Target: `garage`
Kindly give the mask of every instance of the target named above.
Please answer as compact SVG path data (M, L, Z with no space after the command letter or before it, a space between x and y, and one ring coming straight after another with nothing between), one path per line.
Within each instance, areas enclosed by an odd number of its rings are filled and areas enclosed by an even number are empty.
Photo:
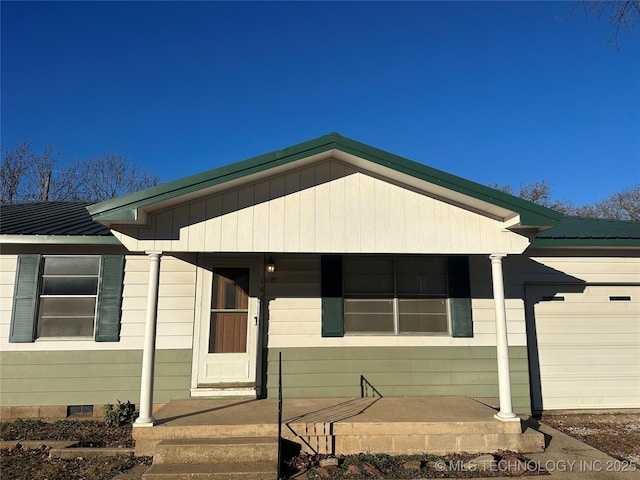
M528 285L526 289L527 326L533 407L534 411L565 409L640 408L640 285L582 285Z

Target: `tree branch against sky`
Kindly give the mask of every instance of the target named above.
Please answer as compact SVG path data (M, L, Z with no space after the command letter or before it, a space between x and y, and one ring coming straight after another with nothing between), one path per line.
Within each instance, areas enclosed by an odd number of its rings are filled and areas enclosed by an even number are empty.
M606 19L610 30L610 36L607 43L615 45L617 50L621 51L620 38L620 34L635 30L640 24L640 0L632 0L612 1L610 0L588 1L583 0L574 5L573 11L578 4L582 6L586 16L590 14L602 19Z
M106 153L83 161L76 159L69 162L63 162L61 153L50 144L46 144L42 151L34 151L31 141L24 140L4 154L0 168L0 203L59 201L70 201L77 200L99 202L159 184L158 177L150 174L142 167L130 162L120 154Z
M530 183L521 183L517 193L511 185L501 185L495 182L489 185L490 187L563 213L567 215L585 217L640 221L640 184L632 185L610 195L604 199L591 205L587 204L580 205L570 200L554 198L552 194L552 183L544 178Z

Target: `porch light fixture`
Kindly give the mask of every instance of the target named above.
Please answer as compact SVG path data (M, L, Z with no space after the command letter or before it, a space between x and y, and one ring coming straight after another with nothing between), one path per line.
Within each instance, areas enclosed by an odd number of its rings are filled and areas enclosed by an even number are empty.
M276 267L273 257L269 257L269 259L266 265L266 271L269 273L274 273L276 269Z

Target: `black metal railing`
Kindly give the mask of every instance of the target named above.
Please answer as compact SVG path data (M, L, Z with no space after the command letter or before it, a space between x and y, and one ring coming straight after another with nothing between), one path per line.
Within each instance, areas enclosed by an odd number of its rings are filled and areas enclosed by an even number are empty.
M369 397L370 390L373 398L376 394L378 397L382 397L382 394L361 374L360 379L361 398L365 398Z

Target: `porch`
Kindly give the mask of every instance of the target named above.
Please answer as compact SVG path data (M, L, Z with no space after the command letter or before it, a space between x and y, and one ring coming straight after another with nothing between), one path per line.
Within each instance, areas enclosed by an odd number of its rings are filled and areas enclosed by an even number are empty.
M523 427L520 421L505 422L495 418L495 410L467 397L376 397L372 398L340 398L286 399L283 403L282 437L307 452L339 455L364 452L398 454L410 454L424 452L442 454L456 451L483 452L507 449L523 452L541 452L544 447L544 436L538 432ZM278 434L278 402L274 399L256 400L252 399L219 400L213 399L172 400L154 413L156 422L153 427L135 427L136 455L154 455L158 444L194 445L213 444L224 439L276 439Z

